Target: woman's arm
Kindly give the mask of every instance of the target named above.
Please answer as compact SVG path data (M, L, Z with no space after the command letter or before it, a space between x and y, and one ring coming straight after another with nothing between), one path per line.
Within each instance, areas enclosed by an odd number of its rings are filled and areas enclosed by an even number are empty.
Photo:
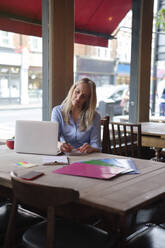
M64 141L61 140L63 140L62 135L62 126L64 121L63 120L63 116L61 110L61 106L57 106L53 108L51 117L51 121L57 121L59 125L57 126L59 126L58 131L58 149L62 152L71 152L73 148L71 144L69 144Z
M96 112L95 113L93 124L91 131L90 138L90 143L91 147L96 148L94 149L98 149L98 151L101 151L102 148L101 143L101 119L100 115Z
M68 144L67 143L58 141L58 149L62 152L71 152L73 148L72 145Z
M101 152L102 147L101 146L101 120L100 116L96 111L95 113L94 120L92 126L90 136L90 141L88 145L88 143L84 143L81 147L79 147L80 152L84 153Z
M82 153L87 153L100 152L100 149L93 147L87 143L84 144L80 147L77 149Z
M58 122L58 140L60 140L61 132L61 118L62 114L61 116L60 106L55 106L52 110L51 117L51 121L54 122Z

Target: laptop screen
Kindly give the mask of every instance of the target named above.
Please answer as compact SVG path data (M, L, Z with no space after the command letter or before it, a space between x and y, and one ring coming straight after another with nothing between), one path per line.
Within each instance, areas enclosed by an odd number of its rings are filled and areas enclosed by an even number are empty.
M18 120L16 121L15 138L15 143L14 148L16 152L25 153L39 154L48 155L55 155L57 154L58 134L58 124L57 122L45 121Z

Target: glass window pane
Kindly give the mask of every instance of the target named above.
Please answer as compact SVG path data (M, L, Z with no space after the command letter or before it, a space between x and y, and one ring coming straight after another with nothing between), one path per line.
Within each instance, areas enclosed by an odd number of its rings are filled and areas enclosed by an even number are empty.
M114 32L115 39L109 41L108 48L102 47L98 47L76 44L75 43L75 47L74 80L77 81L84 77L88 77L96 83L97 91L97 109L103 118L107 114L111 115L111 120L118 120L125 117L128 119L129 97L130 68L131 48L131 34L132 14L131 10L122 21Z
M42 45L42 39L40 38L0 31L0 114L1 118L0 127L0 140L10 138L14 136L15 130L15 121L19 119L34 120L42 120ZM31 42L33 39L33 45L31 48Z

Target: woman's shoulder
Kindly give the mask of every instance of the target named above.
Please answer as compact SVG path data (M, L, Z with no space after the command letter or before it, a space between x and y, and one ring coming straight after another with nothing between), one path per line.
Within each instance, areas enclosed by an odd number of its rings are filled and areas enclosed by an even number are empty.
M60 110L60 113L63 109L63 105L56 105L58 106L54 106L52 110L54 112L59 112Z
M53 107L51 116L51 120L58 120L56 119L60 120L64 117L61 116L63 115L62 112L62 106L60 105L56 105L58 106Z
M94 119L101 119L101 118L100 114L96 111L94 113Z
M95 111L94 114L94 116L99 116L100 118L100 115L98 111Z
M53 106L52 112L52 116L56 116L57 118L57 115L60 119L62 117L63 113L62 114L63 110L63 106L62 105L58 105L54 107Z

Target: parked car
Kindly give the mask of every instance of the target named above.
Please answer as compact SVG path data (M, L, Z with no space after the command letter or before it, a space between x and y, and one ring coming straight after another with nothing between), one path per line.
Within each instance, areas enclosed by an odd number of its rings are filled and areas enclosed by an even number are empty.
M96 88L97 98L97 107L99 106L99 102L102 101L103 101L109 97L111 92L113 92L115 90L116 86L112 85L104 85L100 87L98 87Z
M121 105L121 100L122 102L124 92L128 89L128 85L122 84L124 85L119 85L115 86L109 90L108 91L109 95L105 97L104 98L99 100L97 107L98 112L100 113L102 117L106 115L107 114L112 115L110 116L117 115L122 115L123 111L123 107Z

